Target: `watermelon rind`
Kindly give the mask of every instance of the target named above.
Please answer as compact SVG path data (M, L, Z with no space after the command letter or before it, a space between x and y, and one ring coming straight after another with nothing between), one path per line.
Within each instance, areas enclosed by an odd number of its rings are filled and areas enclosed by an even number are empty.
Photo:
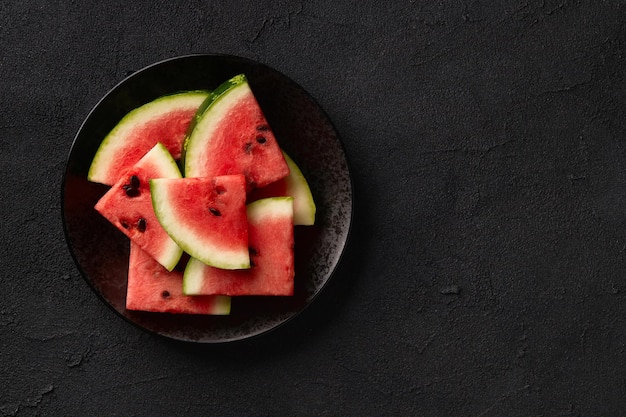
M242 280L242 282L253 279L254 275L242 276L234 275L239 271L225 271L221 272L192 257L188 262L183 275L183 293L187 295L192 295L196 296L204 294L204 281L206 272L210 272L217 273L220 278L220 281L227 282L231 280ZM264 222L265 218L272 217L280 219L289 218L293 217L293 197L289 196L275 197L261 199L248 204L247 207L247 215L249 224L254 225L258 225ZM246 295L271 295L267 291L262 294L258 293L248 294ZM254 274L254 269L240 272ZM235 291L241 290L240 286L234 283ZM293 264L291 267L291 274L293 274ZM293 290L293 284L291 284L290 292ZM241 284L245 287L248 284ZM224 285L228 287L229 283ZM283 291L282 295L286 295Z
M245 269L250 268L250 261L247 249L243 251L220 246L218 240L208 241L191 226L186 225L184 219L190 213L182 213L176 208L180 203L170 195L170 186L173 182L168 179L155 179L150 181L152 204L157 218L161 225L173 240L189 255L200 260L208 265L224 269ZM244 181L243 176L238 176L241 180L242 187L241 192L245 193L243 186Z
M233 87L247 83L247 79L244 74L239 74L224 82L214 89L206 98L201 104L198 109L189 127L189 132L193 131L198 121L211 104L216 101L216 99Z
M182 178L182 174L176 162L164 145L158 142L153 148L146 153L146 155L151 152L154 156L155 161L159 160L158 161L161 174L160 178L169 178L173 179L178 178Z
M169 113L187 109L195 110L206 100L210 93L206 91L186 91L160 97L131 111L123 117L102 141L91 163L87 177L89 181L109 185L113 185L120 173L115 171L113 167L114 162L122 158L128 158L127 151L132 144L129 138L135 130L145 125L151 121L163 117ZM129 161L130 166L136 162L158 142L161 138L154 138L154 142L141 152L137 153L136 161Z
M193 122L193 126L185 140L183 159L184 163L183 168L183 173L185 177L192 177L197 176L203 162L203 158L193 158L193 154L199 154L205 144L203 139L208 136L210 129L211 131L213 121L225 116L225 112L216 112L210 117L205 117L209 108L214 107L219 103L226 100L235 102L242 97L248 94L249 89L245 75L240 74L219 85L205 100L200 106L202 109L197 112ZM224 110L228 110L228 106L223 106Z
M308 182L300 169L294 161L283 151L283 154L290 169L290 173L285 179L287 186L287 193L294 198L294 225L314 225L316 212L316 207Z
M161 161L161 167L163 170L161 174L161 178L170 178L168 179L182 178L182 174L177 164L165 147L161 143L157 143L151 152L158 152L162 154ZM165 257L159 261L168 271L172 271L180 259L183 253L183 249L176 243L172 240L169 245L169 249L166 253L170 255Z
M274 197L258 200L247 205L247 214L249 223L260 223L264 217L268 216L273 217L283 217L292 215L293 211L293 204L294 198L290 196L282 196L278 197Z
M183 150L181 160L182 171L184 172L185 162L189 140L196 126L206 111L216 100L220 96L231 88L247 81L244 74L240 74L219 85L216 89L209 93L205 100L200 105L190 123L183 144Z
M183 276L183 283L182 290L185 295L194 296L201 294L203 281L204 270L206 266L204 263L193 258L190 258L186 266Z
M202 291L202 278L204 274L204 269L205 267L203 263L191 257L187 263L187 266L183 275L183 294L191 296L200 294Z
M215 91L208 93L208 95L200 105L197 110L190 122L185 137L183 141L183 145L180 163L180 168L183 173L184 171L185 161L185 157L190 137L198 122L206 110L210 106L217 96ZM221 90L215 90L219 92Z
M263 198L283 196L290 196L294 198L293 206L294 206L293 224L309 226L315 224L316 206L308 182L298 166L287 153L283 149L283 155L289 167L290 171L288 176L274 183L269 184L265 187L252 190L249 197L249 201L255 201Z
M236 76L219 85L215 90L211 91L205 99L200 105L193 118L189 126L185 142L187 142L189 136L202 116L206 111L211 104L226 91L233 87L241 84L247 82L246 75L240 74Z

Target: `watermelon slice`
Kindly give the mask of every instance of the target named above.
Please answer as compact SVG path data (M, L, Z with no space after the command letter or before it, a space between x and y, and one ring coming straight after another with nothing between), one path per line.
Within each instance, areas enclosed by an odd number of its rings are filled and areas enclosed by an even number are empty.
M134 110L127 114L104 139L94 157L88 173L88 180L112 186L117 180L121 172L133 165L147 153L158 142L162 143L176 160L180 159L182 151L183 142L190 123L200 106L210 94L205 91L190 91L161 97Z
M290 196L294 198L293 205L293 209L294 213L293 217L294 225L313 225L315 221L316 208L313 197L306 179L299 168L293 160L283 151L283 154L290 170L289 176L263 187L252 190L248 196L248 202L252 202L264 198L283 196Z
M246 209L245 179L243 175L228 175L208 178L155 179L150 182L153 206L158 220L170 236L190 255L209 265L226 269L238 269L251 267L248 251L248 231Z
M129 264L126 306L127 310L137 310L155 312L198 314L229 315L231 302L230 297L222 296L187 296L182 293L182 285L183 273L176 270L169 272L136 244L131 241Z
M208 266L198 260L190 259L185 269L183 280L183 290L184 294L227 295L233 296L252 295L273 295L288 296L293 295L294 285L294 245L293 222L293 197L276 197L256 201L248 205L247 210L249 226L249 239L251 263L252 267L247 270L239 270L229 271Z
M247 81L244 74L235 77L219 86L208 99L210 103L204 112L198 116L197 122L185 142L184 171L186 177L213 177L223 175L243 174L246 178L247 190L264 186L285 177L289 174L289 169L274 135Z
M165 147L159 143L134 165L120 175L118 180L96 204L95 209L158 262L170 271L174 268L181 256L182 250L169 236L159 223L153 210L149 182L153 178L180 178L181 174L175 162Z

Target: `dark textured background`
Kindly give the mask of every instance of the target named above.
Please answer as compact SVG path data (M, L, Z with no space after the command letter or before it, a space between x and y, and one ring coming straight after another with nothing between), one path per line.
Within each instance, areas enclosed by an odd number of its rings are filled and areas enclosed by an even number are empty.
M0 415L275 416L395 415L430 416L617 416L626 414L625 328L626 176L626 81L626 3L584 1L283 1L215 2L121 1L79 2L6 0L0 3L0 160L4 185L0 190L1 245L0 318ZM60 187L67 153L80 124L101 97L129 73L164 58L202 52L228 53L256 59L285 73L309 91L329 114L343 139L354 176L356 195L354 232L346 256L328 292L292 325L253 343L209 349L178 344L148 334L124 322L100 301L77 272L65 243L60 214Z

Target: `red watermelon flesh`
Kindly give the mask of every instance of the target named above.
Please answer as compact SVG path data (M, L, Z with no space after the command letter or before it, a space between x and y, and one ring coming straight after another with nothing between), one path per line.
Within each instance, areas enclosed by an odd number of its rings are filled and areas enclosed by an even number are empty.
M227 269L249 268L248 241L248 231L246 205L245 179L243 175L228 175L211 178L156 179L151 181L152 203L159 222L176 243L189 255L209 265Z
M211 98L212 102L199 118L187 141L184 159L186 177L212 177L223 175L243 174L246 178L247 190L264 186L285 177L289 174L289 169L274 135L244 75L238 75L217 88Z
M249 248L252 268L245 270L225 270L208 266L192 258L188 263L184 273L183 291L187 294L220 295L238 296L255 295L293 296L294 284L294 243L293 220L293 197L278 197L259 200L248 205L248 218Z
M172 270L182 255L182 249L173 241L159 223L153 209L149 183L150 178L177 178L181 175L177 165L163 145L158 144L138 162L123 173L112 187L95 205L95 209L128 237L168 270Z
M227 315L230 311L230 298L223 296L188 296L183 294L182 289L183 273L176 270L169 272L136 244L131 242L129 264L126 306L127 310L137 310L155 312L198 314Z
M133 165L147 153L157 143L162 143L176 161L181 158L183 143L191 121L202 102L210 95L206 91L189 91L161 97L138 108L127 114L104 139L95 155L89 170L88 177L90 181L113 185L117 180L121 172Z

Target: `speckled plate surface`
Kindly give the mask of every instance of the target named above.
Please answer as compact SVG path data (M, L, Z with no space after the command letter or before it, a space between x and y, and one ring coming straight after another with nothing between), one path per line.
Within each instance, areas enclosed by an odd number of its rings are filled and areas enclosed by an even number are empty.
M178 340L206 343L219 343L245 339L263 334L284 324L308 306L324 288L337 266L346 245L352 218L352 184L344 150L336 131L326 114L304 89L282 74L262 64L238 57L219 55L194 55L175 58L155 64L133 74L111 90L93 109L78 132L69 155L62 187L63 222L69 248L82 275L103 301L128 321L150 332ZM281 145L300 167L308 180L317 206L316 226L297 226L295 232L296 245L295 252L296 264L295 293L294 297L234 297L231 316L201 316L138 312L125 310L129 241L92 208L109 187L88 182L86 178L90 163L102 139L127 112L162 95L184 90L211 89L238 73L245 73L256 96Z

